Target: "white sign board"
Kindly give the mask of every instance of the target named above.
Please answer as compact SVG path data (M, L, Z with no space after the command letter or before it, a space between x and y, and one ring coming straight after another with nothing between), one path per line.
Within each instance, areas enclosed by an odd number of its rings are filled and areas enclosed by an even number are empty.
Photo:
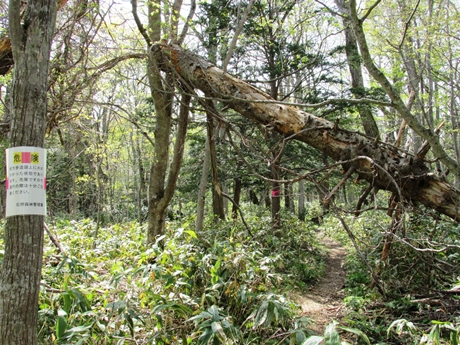
M6 217L18 215L46 215L46 150L42 148L25 146L23 147L17 147L6 149L6 166L7 170L6 189L7 194L6 205Z

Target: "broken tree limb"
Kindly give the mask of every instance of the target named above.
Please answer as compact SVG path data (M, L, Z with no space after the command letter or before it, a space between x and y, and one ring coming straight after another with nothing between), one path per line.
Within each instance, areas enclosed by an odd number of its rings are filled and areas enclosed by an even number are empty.
M332 199L337 192L345 183L353 173L355 169L354 165L353 167L352 165L345 174L341 180L326 197L323 202L323 204L326 210L328 208Z
M245 117L253 120L281 134L301 141L323 152L336 161L350 161L342 166L347 172L352 165L361 179L365 179L376 188L402 194L405 199L414 203L420 203L460 222L460 192L447 182L440 179L421 161L389 144L379 141L372 140L362 134L341 129L333 123L292 106L278 103L267 94L247 83L230 75L193 53L174 45L156 44L151 47L150 54L154 54L162 69L166 71L175 71L183 82L201 91L208 97L212 97ZM369 159L352 159L359 156L371 158ZM375 166L385 167L385 172Z
M428 142L429 141L425 141L422 146L419 150L416 155L417 160L422 161L423 161L431 146L430 145ZM435 134L437 135L442 127L443 127L446 121L444 120L434 131Z

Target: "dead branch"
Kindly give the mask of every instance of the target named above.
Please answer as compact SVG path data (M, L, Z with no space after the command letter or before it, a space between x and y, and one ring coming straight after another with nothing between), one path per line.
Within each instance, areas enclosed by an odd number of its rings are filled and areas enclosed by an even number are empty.
M355 171L355 167L353 166L351 166L345 174L341 180L325 198L324 197L323 205L326 209L328 208L333 197L337 192L345 183L353 173Z

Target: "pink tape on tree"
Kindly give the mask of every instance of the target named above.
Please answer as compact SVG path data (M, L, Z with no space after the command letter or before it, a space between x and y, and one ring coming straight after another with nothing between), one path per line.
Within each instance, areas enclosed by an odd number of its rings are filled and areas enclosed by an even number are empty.
M271 196L274 197L279 197L281 193L282 192L278 189L275 189L271 191Z

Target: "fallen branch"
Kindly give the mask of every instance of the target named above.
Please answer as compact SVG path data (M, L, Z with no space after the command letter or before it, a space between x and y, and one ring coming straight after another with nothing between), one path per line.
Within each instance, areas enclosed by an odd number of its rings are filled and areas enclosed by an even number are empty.
M58 253L59 254L63 252L63 250L59 242L55 236L52 233L49 229L46 223L44 223L44 227L51 241L57 249Z
M345 174L341 180L326 197L323 202L323 206L327 209L328 208L333 197L337 192L345 183L353 173L355 171L355 167L353 166L351 166Z

